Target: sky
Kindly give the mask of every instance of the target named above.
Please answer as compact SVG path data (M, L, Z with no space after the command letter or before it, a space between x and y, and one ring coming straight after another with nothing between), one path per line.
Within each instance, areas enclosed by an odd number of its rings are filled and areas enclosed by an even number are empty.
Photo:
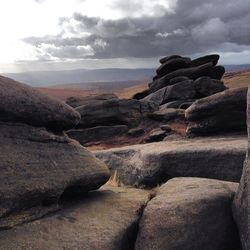
M177 54L194 57L209 53L220 53L222 64L245 64L250 63L250 0L212 0L208 1L198 0L69 0L0 0L0 72L14 72L48 70L63 70L81 68L93 69L98 68L142 68L157 67L159 58L166 55Z

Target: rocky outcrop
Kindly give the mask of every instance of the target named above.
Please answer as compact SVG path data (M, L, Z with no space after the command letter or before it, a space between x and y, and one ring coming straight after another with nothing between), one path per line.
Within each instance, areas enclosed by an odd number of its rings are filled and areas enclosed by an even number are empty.
M69 137L78 141L83 145L89 142L98 142L109 138L112 137L118 136L125 135L128 133L128 126L124 125L117 125L115 126L99 126L91 128L81 129L75 129L67 131L67 134Z
M189 177L200 177L239 182L242 171L242 166L245 156L247 145L247 141L245 137L235 136L221 137L183 140L177 140L140 145L136 145L113 149L96 151L95 156L107 164L112 173L116 172L120 182L126 185L139 186L155 186L168 180L174 177L178 177L182 176Z
M78 122L80 115L66 104L50 98L27 86L6 78L0 78L0 93L1 97L0 106L1 113L0 130L0 167L1 171L0 182L0 228L7 228L24 221L31 220L43 215L52 210L57 209L61 197L65 195L73 196L77 193L85 193L91 190L97 189L109 180L109 172L107 167L77 142L70 139L63 133L62 129L72 127ZM56 130L56 134L46 129ZM35 210L29 214L28 210Z
M169 60L168 60L163 64L156 70L157 76L159 78L171 72L179 69L188 67L191 61L190 58L173 58Z
M208 135L216 132L239 131L246 131L246 98L247 88L238 88L224 91L208 97L198 100L191 105L185 112L185 116L189 123L187 130L187 134L190 136L204 135Z
M249 142L250 132L250 93L248 89L247 98L247 118L248 140L248 148L245 162L239 188L236 194L234 201L233 209L235 221L236 221L239 231L243 250L247 250L250 249L250 216L249 218L250 210L250 170L249 148L250 146Z
M147 115L147 113L151 112L155 110L157 106L152 103L144 101L140 101L131 99L130 100L120 99L109 100L82 106L75 108L81 114L82 118L77 127L80 128L86 128L103 125L126 125L130 127L134 127L139 124L143 117Z
M4 121L19 122L28 124L34 126L42 126L47 128L51 130L65 130L74 127L80 120L80 116L78 112L77 112L69 106L55 99L53 99L41 93L35 89L29 86L15 81L6 77L0 76L0 121Z
M105 187L97 192L92 192L85 198L79 196L78 201L64 202L60 211L49 216L33 222L25 224L10 230L0 232L0 249L36 249L42 250L69 249L104 250L102 249L114 250L133 249L137 233L138 223L142 210L148 200L148 191L129 188L123 188Z
M231 210L232 200L238 185L236 183L200 178L175 178L160 187L156 197L151 200L146 207L139 225L139 232L136 242L135 249L142 250L160 249L169 250L179 249L192 250L196 249L209 250L240 250L240 244L237 229L233 220Z
M111 93L106 93L108 94L103 94L91 96L79 97L71 97L67 98L66 103L69 105L74 108L84 105L96 103L99 101L110 100L114 99L118 99L118 98L115 94Z

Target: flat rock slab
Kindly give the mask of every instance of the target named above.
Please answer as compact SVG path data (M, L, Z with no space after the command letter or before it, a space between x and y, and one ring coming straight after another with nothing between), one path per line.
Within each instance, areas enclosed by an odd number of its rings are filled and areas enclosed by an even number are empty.
M88 196L73 203L65 204L62 210L52 215L39 220L16 227L10 230L0 232L0 250L12 249L19 250L23 249L28 250L55 250L68 249L101 250L106 249L110 250L129 249L133 249L137 233L138 223L142 209L148 200L148 191L129 188L104 187L97 191L88 193Z
M126 185L139 186L155 186L173 177L200 177L239 182L242 171L243 164L247 147L247 140L246 136L224 136L219 137L212 137L192 139L177 140L171 141L129 146L125 147L106 150L95 151L95 156L105 162L112 172L116 172L120 182Z
M47 208L57 203L63 195L73 195L77 193L84 193L98 188L104 184L109 178L109 171L105 164L97 159L77 142L68 138L67 136L50 134L45 128L37 128L22 124L0 123L0 168L1 172L0 179L0 227L7 227L27 219L22 217L21 220L16 222L9 219L9 215L34 207L42 207ZM7 222L3 222L6 218Z
M146 207L139 225L139 231L136 243L136 250L201 250L240 250L240 243L238 233L232 215L231 208L233 197L239 185L235 183L201 178L174 178L162 186L155 198L150 201Z
M43 94L34 88L24 84L15 81L9 78L4 77L0 75L0 121L17 122L25 123L33 126L44 127L53 130L57 130L59 131L69 129L75 126L79 122L81 118L79 113L72 108L66 104L56 99L47 96Z

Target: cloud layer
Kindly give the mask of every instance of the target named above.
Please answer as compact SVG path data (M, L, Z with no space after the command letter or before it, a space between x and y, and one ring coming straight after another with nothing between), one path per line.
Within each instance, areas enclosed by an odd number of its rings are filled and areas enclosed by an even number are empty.
M30 37L24 38L25 42L33 46L38 56L38 60L76 60L89 58L98 59L123 58L142 58L159 57L164 55L175 54L194 55L194 54L214 52L225 53L249 53L250 49L250 2L245 0L212 0L208 1L192 0L161 1L157 0L148 1L116 0L110 2L110 8L114 8L121 13L121 18L117 19L104 19L100 16L94 17L90 17L76 12L70 17L62 17L59 21L61 32L55 35L39 37ZM150 9L148 5L151 1Z

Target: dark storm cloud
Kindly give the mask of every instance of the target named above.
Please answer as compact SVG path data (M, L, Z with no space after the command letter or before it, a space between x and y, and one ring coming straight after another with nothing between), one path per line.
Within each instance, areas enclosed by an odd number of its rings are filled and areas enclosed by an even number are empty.
M123 58L130 57L141 58L162 56L166 54L194 54L203 52L205 53L213 51L224 52L239 52L250 49L250 2L245 0L210 0L210 2L197 0L179 0L171 11L167 10L161 5L156 5L153 16L147 16L143 15L137 18L125 18L117 20L105 20L100 17L89 17L76 13L72 17L62 18L60 24L62 28L62 32L56 36L35 37L25 38L25 42L32 44L49 55L59 58ZM118 8L125 13L129 11L138 10L143 7L143 1L128 1L119 0L112 3L114 7ZM69 32L71 34L70 38L66 37Z

